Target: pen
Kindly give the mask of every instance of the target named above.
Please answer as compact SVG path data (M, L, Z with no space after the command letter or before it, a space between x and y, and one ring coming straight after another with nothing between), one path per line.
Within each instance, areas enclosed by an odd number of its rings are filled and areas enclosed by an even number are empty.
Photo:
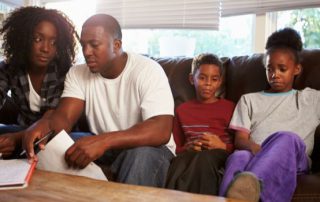
M51 131L47 133L44 137L40 138L39 140L34 143L34 146L36 146L44 140L54 134L54 130L51 130ZM21 156L25 154L26 152L25 148L20 154L19 156Z

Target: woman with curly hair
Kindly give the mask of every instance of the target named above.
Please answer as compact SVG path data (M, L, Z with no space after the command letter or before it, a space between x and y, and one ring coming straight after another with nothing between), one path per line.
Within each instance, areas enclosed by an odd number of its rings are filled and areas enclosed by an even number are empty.
M22 7L15 10L6 18L0 31L3 36L3 43L2 47L4 51L5 61L0 63L0 108L4 105L5 101L8 97L8 91L11 91L11 98L15 104L18 110L18 125L0 125L0 152L1 156L7 157L13 154L15 150L21 144L22 130L26 128L44 116L49 116L57 105L63 90L65 75L74 62L75 54L76 41L78 37L71 21L63 14L57 10L38 7Z

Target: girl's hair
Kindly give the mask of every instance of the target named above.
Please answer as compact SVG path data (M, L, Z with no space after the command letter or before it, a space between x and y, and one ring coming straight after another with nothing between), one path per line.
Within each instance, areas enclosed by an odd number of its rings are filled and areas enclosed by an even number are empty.
M302 41L300 36L298 32L295 30L291 28L284 28L271 34L268 39L266 44L267 56L275 50L281 49L290 51L293 54L294 60L296 64L300 63L300 59L299 55L303 47Z
M223 75L223 72L222 63L218 56L214 55L216 54L206 53L202 53L195 57L194 58L192 62L192 67L191 72L190 74L194 75L198 69L199 69L201 65L206 64L212 64L218 66L220 73L220 75Z
M0 29L0 33L3 34L3 38L4 42L2 46L7 61L13 69L20 68L25 68L29 65L30 59L30 54L33 41L33 33L35 28L40 22L45 21L51 22L56 27L57 33L56 45L57 51L56 56L52 62L56 64L60 75L65 75L74 62L75 56L76 40L79 39L73 24L69 19L69 18L62 13L54 9L47 9L40 7L21 7L11 12L2 24L2 28Z

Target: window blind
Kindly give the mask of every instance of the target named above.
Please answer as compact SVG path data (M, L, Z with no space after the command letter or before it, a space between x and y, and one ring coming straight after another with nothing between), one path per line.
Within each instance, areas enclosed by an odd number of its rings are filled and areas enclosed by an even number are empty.
M246 14L262 14L266 12L270 12L277 11L295 9L301 8L316 7L320 7L320 1L318 0L237 0L221 0L221 8L222 6L221 16L225 17L226 16L230 16Z
M10 6L18 7L19 6L23 6L23 2L24 4L23 0L0 0L1 3L4 3Z
M158 1L148 0L96 0L96 9L97 13L105 13L115 17L123 28L172 28L177 29L181 28L200 29L209 29L216 30L219 28L220 8L220 0L162 0Z
M205 29L218 30L220 17L233 16L245 14L262 14L266 12L312 7L320 7L320 0L162 0L158 1L150 0L96 0L91 2L96 4L96 13L105 13L114 16L119 22L123 28L152 28L193 29ZM43 4L49 2L78 1L80 5L82 0L28 0L31 1L39 1ZM0 0L3 2L20 2L23 0Z

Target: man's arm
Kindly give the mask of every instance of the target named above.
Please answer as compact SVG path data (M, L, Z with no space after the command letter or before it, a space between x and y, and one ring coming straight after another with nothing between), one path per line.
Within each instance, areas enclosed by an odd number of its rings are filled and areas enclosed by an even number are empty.
M84 137L79 140L72 146L68 149L65 155L65 158L69 166L79 168L83 168L93 161L100 157L106 150L113 149L122 149L143 146L159 146L164 144L169 141L172 129L173 115L160 115L158 116L152 117L142 122L137 124L126 130L121 131L117 131L100 134L97 136Z
M254 154L258 153L261 149L261 147L260 145L255 143L249 139L249 135L251 134L244 132L240 131L236 131L235 138L235 148L238 149L251 151Z
M42 137L47 133L52 130L58 132L64 129L68 132L70 132L72 128L75 123L79 118L84 108L85 101L79 99L66 97L61 99L59 104L56 109L47 113L39 120L27 129L24 135L22 143L24 148L26 149L28 158L35 158L33 147L33 143L34 143L36 139L40 139ZM43 143L38 146L44 147Z
M172 125L173 117L172 115L161 115L152 117L144 121L145 122L138 123L132 127L126 130L115 132L107 133L105 140L106 140L106 147L109 149L128 148L140 146L159 146L165 144L169 141L172 129Z
M84 101L80 99L68 97L66 97L61 99L59 104L57 108L54 112L50 117L50 128L51 130L55 130L57 132L61 131L63 129L67 131L69 133L72 129L74 125L80 117L84 109L85 105L85 101Z

